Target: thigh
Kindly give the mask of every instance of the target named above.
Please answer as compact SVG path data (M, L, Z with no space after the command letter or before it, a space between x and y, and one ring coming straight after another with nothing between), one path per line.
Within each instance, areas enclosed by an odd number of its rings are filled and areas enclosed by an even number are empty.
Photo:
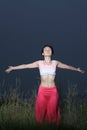
M58 93L57 92L53 92L51 96L50 97L48 104L48 110L49 108L51 112L52 109L52 111L56 111L56 110L58 106Z

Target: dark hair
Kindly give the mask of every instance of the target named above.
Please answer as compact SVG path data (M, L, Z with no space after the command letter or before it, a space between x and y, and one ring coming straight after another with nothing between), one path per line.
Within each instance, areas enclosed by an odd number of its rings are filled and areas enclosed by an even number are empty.
M54 52L54 51L52 46L47 44L45 45L44 45L41 51L41 55L43 52L45 47L49 47L51 49L52 53L53 56Z

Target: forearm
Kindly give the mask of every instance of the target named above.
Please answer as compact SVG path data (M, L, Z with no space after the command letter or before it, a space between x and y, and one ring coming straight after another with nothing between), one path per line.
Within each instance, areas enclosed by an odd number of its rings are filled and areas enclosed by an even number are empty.
M65 68L73 71L78 71L78 68L72 66L68 66Z
M72 70L73 71L78 71L78 68L64 64L60 64L59 67L59 68Z
M24 69L28 68L28 66L24 64L22 65L16 66L12 66L12 70Z

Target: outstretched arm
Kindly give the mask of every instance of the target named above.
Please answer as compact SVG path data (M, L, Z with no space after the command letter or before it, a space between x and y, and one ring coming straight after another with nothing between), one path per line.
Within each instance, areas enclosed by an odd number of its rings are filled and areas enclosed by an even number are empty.
M10 66L4 71L7 73L9 73L13 70L25 69L30 68L38 68L39 64L38 66L38 61L28 64L24 64L16 66Z
M84 73L86 71L79 69L81 68L76 68L72 66L67 65L58 61L57 62L57 67L59 68L68 69L73 71L77 71L81 73Z

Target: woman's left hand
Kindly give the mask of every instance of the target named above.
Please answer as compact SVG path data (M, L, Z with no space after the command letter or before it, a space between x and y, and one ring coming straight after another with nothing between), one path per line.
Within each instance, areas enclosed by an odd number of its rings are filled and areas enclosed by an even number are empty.
M80 69L81 68L77 68L77 71L83 74L84 72L85 74L85 71Z

